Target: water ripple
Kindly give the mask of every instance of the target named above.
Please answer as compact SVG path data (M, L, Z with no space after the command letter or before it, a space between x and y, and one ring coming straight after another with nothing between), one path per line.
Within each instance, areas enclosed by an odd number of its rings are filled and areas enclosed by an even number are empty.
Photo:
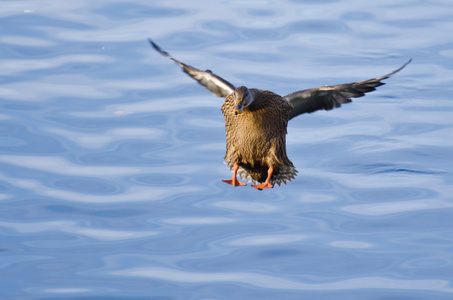
M67 175L82 176L99 176L103 177L124 176L137 174L142 172L141 168L127 167L101 166L79 165L72 163L65 159L60 157L42 156L31 156L9 155L0 155L0 162L26 168L36 169L44 172L48 172Z
M109 272L113 275L139 277L163 280L171 282L199 284L216 283L230 283L245 284L262 288L271 289L302 290L346 290L369 289L419 290L432 291L439 291L453 293L453 289L447 280L407 280L391 279L383 277L364 277L335 281L324 283L306 283L299 281L263 274L247 272L207 272L201 273L178 270L167 268L152 267L146 268L134 268Z
M48 130L49 132L60 136L70 140L82 147L87 148L105 148L109 144L114 142L123 141L130 139L134 139L135 140L140 139L148 141L154 139L156 139L164 134L163 130L152 128L119 128L96 134L92 134L72 131L56 128L52 128Z
M74 63L110 63L114 60L105 56L87 55L66 55L68 56L63 56L52 58L46 60L38 59L34 60L30 59L22 60L8 60L4 61L0 60L3 67L0 71L0 75L17 75L25 72L37 70L47 69L51 69L59 67L65 64Z
M331 246L335 247L344 248L350 248L354 249L369 248L373 246L369 243L354 241L336 241L331 243Z
M121 190L121 193L98 195L91 193L81 193L79 188L78 192L52 188L46 186L39 181L35 180L11 178L0 174L0 178L12 185L27 190L33 191L34 194L50 197L62 200L72 201L86 203L114 203L136 201L152 201L166 199L170 199L174 196L188 194L200 190L200 188L188 186L179 188L178 190L164 187L134 186L129 186L127 189Z
M214 203L211 205L223 208L232 209L240 211L248 212L263 213L269 213L274 212L280 210L277 206L269 204L261 203L251 203L239 201L218 201Z
M13 230L18 233L37 234L45 232L62 232L71 234L75 236L82 236L105 241L116 241L128 239L132 239L152 236L158 234L158 232L154 231L141 232L135 231L110 230L110 229L95 228L91 226L84 226L74 221L47 221L45 222L22 223L6 222L0 222L0 226L9 230ZM40 245L46 247L41 239L40 243L31 242L27 242L36 246ZM54 248L56 243L51 243Z
M71 191L97 195L102 194L112 194L120 192L121 190L118 185L113 184L99 179L91 178L93 179L77 178L72 178L70 179L60 179L53 181L53 185L57 188Z
M253 246L272 245L276 245L280 244L291 243L305 239L305 236L301 235L280 234L276 235L255 235L251 237L244 237L232 240L227 243L234 246Z
M418 211L424 211L432 209L437 209L452 208L453 204L451 201L447 201L428 199L420 200L404 201L380 203L366 204L360 204L347 206L343 207L343 210L351 213L363 215L375 216L392 214L405 212Z
M231 218L217 217L216 218L204 217L194 218L181 217L179 218L172 218L162 219L160 222L168 224L179 225L202 225L219 224L223 224L236 222L236 220Z
M90 78L86 76L78 75L60 75L58 76L50 76L43 78L39 81L23 81L5 84L0 85L0 91L5 98L9 100L39 102L48 102L52 99L56 98L65 97L69 98L73 97L93 99L101 99L118 97L119 93L115 90L103 88L103 87L96 84L96 80Z

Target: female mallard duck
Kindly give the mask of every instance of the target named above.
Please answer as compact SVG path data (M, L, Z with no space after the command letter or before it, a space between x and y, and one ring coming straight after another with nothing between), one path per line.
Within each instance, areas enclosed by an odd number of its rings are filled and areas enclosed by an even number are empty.
M217 96L226 98L221 108L225 118L226 142L226 152L224 161L233 172L232 179L223 181L234 186L246 185L237 179L238 173L242 179L255 182L254 187L260 190L267 188L271 188L276 184L285 183L295 178L297 171L292 163L288 158L286 152L286 142L287 124L289 120L303 113L311 113L320 109L329 110L339 107L344 103L352 102L350 98L360 97L367 93L384 84L382 80L387 78L404 68L411 60L398 69L386 75L372 79L346 84L331 86L325 86L312 89L298 91L282 97L274 92L241 86L236 87L224 79L216 75L209 70L203 71L183 63L175 59L149 39L150 44L161 54L179 65L183 71L196 80Z

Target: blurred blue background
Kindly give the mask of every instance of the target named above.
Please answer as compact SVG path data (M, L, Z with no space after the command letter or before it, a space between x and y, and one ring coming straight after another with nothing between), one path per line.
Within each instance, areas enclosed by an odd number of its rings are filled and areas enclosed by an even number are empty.
M208 1L88 1L2 1L0 48L0 234L0 292L5 299L453 299L453 159L453 85L453 6L446 0L413 1L300 0ZM300 173L292 183L260 192L248 186L235 188L221 182L232 175L223 163L225 147L224 124L220 109L223 100L214 96L149 47L148 36L178 59L201 69L210 69L234 84L271 90L284 95L297 90L366 79L389 73L413 57L413 62L374 92L336 110L300 116L289 123L287 140L289 156Z

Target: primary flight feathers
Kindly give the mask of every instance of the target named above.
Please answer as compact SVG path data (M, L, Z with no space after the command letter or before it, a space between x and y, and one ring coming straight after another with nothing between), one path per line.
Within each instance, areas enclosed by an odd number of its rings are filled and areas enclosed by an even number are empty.
M305 113L311 113L321 109L328 110L340 107L342 104L352 102L351 98L363 97L367 93L375 90L375 88L385 84L381 81L400 71L413 60L409 59L405 64L396 70L386 75L362 81L331 86L325 86L293 92L283 97L292 105L293 109L290 115L290 119L298 115ZM181 62L169 55L169 53L163 50L149 38L149 43L161 54L179 65L185 72L218 97L226 97L235 90L235 86L226 80L208 70L203 71Z

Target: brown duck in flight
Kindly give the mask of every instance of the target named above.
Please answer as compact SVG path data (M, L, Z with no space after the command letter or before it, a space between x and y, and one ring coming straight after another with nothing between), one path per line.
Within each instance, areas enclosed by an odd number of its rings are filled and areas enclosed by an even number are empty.
M286 142L287 124L289 120L303 113L311 113L320 109L329 110L339 107L344 103L352 102L350 98L360 97L385 83L380 82L403 69L411 60L398 69L386 75L372 79L351 83L332 86L326 86L294 92L283 97L270 91L250 88L244 86L236 87L224 79L216 75L209 70L203 71L181 62L175 59L149 39L150 44L161 54L179 65L183 71L217 96L226 98L221 108L225 118L226 142L226 152L224 161L233 172L232 180L222 180L234 186L246 185L237 179L238 173L242 179L255 182L254 187L260 190L271 187L275 184L285 183L295 178L297 171L292 163L288 158L286 152Z

